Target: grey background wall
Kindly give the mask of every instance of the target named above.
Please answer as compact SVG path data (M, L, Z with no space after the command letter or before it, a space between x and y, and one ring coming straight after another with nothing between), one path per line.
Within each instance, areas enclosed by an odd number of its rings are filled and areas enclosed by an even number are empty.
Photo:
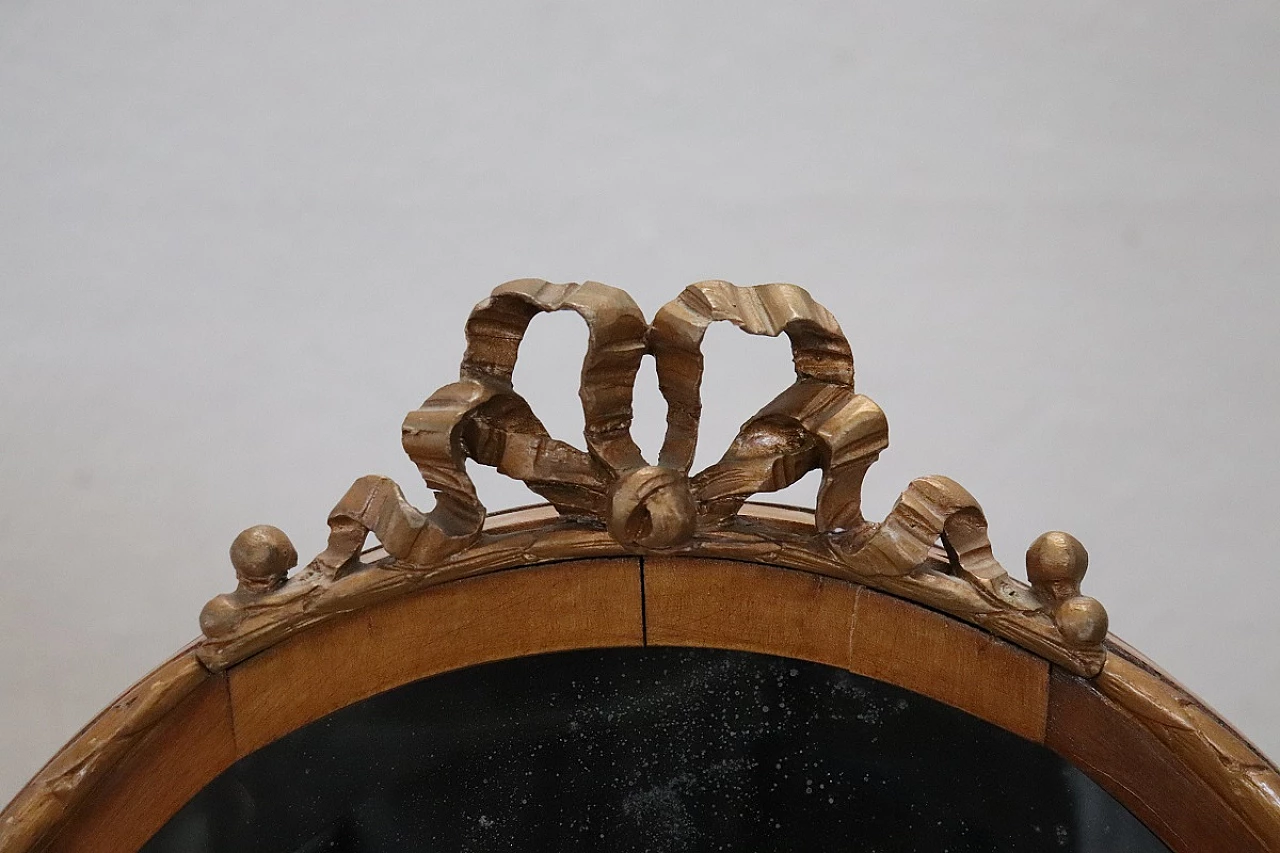
M1094 556L1086 589L1109 606L1114 629L1184 680L1273 755L1280 753L1280 576L1274 565L1280 419L1280 8L1269 2L986 3L462 4L0 2L0 289L0 802L116 693L194 635L202 602L233 585L225 548L243 526L270 521L289 531L305 559L322 547L325 513L357 475L392 474L423 507L431 503L397 444L401 416L455 374L465 312L493 286L514 277L604 281L629 289L649 314L694 279L803 283L841 319L859 358L859 385L889 413L893 444L867 482L868 514L881 517L911 477L939 471L962 481L988 509L998 556L1021 577L1023 549L1045 528L1075 531ZM785 344L712 329L703 461L717 457L739 423L789 381ZM554 431L567 438L582 427L574 380L586 340L574 317L538 321L516 379ZM655 388L645 384L637 401L641 442L654 448L662 415ZM518 487L483 477L490 507L527 501ZM811 480L792 499L812 500Z

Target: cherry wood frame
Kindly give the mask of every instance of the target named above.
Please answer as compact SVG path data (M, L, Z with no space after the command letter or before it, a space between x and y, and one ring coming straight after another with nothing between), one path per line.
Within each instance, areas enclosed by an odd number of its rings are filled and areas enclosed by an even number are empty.
M466 666L552 651L642 645L737 649L823 663L898 685L946 703L1058 752L1122 802L1175 852L1276 850L1280 844L1280 811L1274 802L1240 796L1253 788L1248 776L1276 772L1252 747L1195 699L1113 638L1102 675L1083 678L953 617L871 588L789 566L697 557L619 555L563 560L481 573L382 601L320 624L215 674L200 664L191 646L157 668L99 716L44 768L2 814L0 848L2 852L136 850L193 795L240 757L340 708L403 684ZM1164 690L1197 714L1202 728L1190 735L1237 759L1238 785L1225 788L1181 741L1161 736L1159 727L1179 726L1173 717L1156 721L1135 711L1123 692ZM525 526L545 511L534 508L490 518L493 528Z

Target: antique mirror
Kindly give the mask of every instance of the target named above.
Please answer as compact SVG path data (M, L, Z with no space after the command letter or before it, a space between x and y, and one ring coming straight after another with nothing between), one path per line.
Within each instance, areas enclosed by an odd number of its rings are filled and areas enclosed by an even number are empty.
M648 321L625 292L603 285L520 280L500 286L470 314L460 380L438 390L403 420L402 445L437 498L429 513L409 505L395 482L373 475L357 480L330 513L328 547L302 568L286 534L265 524L242 532L230 546L237 587L203 607L200 638L129 689L59 752L0 815L0 851L297 852L306 851L1171 851L1280 850L1280 773L1225 721L1109 632L1104 606L1080 592L1089 557L1069 533L1045 533L1026 552L1026 582L1015 579L994 559L981 506L962 486L940 475L913 480L882 522L861 514L862 477L887 444L887 418L872 400L855 392L852 351L833 316L795 285L692 284ZM694 473L706 327L722 319L753 335L789 336L797 379L743 426L717 463ZM523 333L539 312L576 311L590 330L581 379L585 449L551 436L511 382ZM667 410L667 432L657 460L645 460L630 435L633 384L644 356L652 357ZM491 513L479 501L466 464L487 465L528 485L546 504ZM820 471L816 507L799 509L752 501Z

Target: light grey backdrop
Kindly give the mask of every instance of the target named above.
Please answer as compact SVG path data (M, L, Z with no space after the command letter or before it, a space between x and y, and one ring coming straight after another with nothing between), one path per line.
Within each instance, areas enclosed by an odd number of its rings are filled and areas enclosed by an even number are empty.
M984 3L460 4L67 3L0 1L0 546L0 801L6 800L92 713L196 633L200 605L233 584L225 548L243 526L270 521L290 532L305 560L323 545L325 513L358 474L392 474L422 506L431 503L397 444L401 416L455 374L465 312L494 285L514 277L604 281L629 289L649 314L694 279L800 282L836 313L856 347L859 386L888 412L894 444L868 479L868 514L881 517L912 476L946 472L967 486L987 508L998 556L1020 577L1024 547L1046 528L1073 530L1093 552L1086 590L1108 605L1114 629L1171 670L1273 755L1280 753L1280 579L1275 563L1280 377L1280 8L1271 2ZM712 330L702 460L716 458L738 424L789 380L785 344ZM559 436L581 428L574 381L585 339L573 316L537 321L516 379ZM640 437L652 449L662 412L648 385L639 394ZM487 476L482 487L491 507L525 502L520 490Z

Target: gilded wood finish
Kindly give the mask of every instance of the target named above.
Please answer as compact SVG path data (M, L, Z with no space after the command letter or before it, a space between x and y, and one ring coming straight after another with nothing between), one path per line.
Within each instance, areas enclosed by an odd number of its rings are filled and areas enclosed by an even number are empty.
M521 281L502 286L471 315L461 380L432 395L403 425L404 446L438 499L429 514L411 507L391 480L369 476L357 481L331 513L329 547L300 571L290 540L275 527L252 527L237 537L230 551L239 586L205 606L201 640L142 680L87 727L0 814L0 851L134 849L229 762L330 711L406 682L470 664L554 650L644 643L742 649L832 664L926 694L1056 750L1122 800L1176 852L1280 850L1280 773L1200 702L1106 634L1106 611L1079 591L1089 558L1080 543L1065 533L1044 534L1027 551L1028 586L1010 578L992 556L981 508L960 486L941 476L914 481L882 524L865 521L859 508L862 476L886 443L885 417L870 399L854 393L851 351L832 316L793 285L738 288L719 281L693 285L647 323L626 294L605 286ZM751 333L790 336L797 380L744 426L720 462L690 476L697 435L702 334L714 320L726 320ZM567 308L587 319L590 341L582 376L587 452L551 438L510 384L519 341L533 315ZM643 355L654 356L669 426L657 465L648 465L629 437L631 384ZM464 469L467 457L521 479L552 503L504 514L486 514ZM816 467L824 473L816 512L744 503L752 494L780 489ZM360 554L370 531L383 546Z
M852 352L834 317L799 287L782 283L743 288L715 280L691 285L647 322L628 294L600 283L561 284L521 279L501 286L471 312L459 381L440 389L404 420L401 443L436 496L435 508L425 514L409 504L395 482L371 475L357 480L331 513L328 548L290 578L297 556L284 533L270 527L250 528L232 546L239 588L208 603L202 615L201 659L213 670L221 670L306 627L371 601L494 567L535 562L545 550L582 556L616 552L618 546L637 554L695 554L751 560L786 549L788 562L904 596L972 622L1081 675L1096 675L1103 667L1107 614L1098 602L1079 593L1088 559L1079 543L1065 533L1046 534L1027 555L1031 586L1013 580L992 555L985 516L976 500L955 482L940 475L913 480L883 523L870 522L861 515L861 488L865 473L888 443L887 419L874 401L855 392ZM701 409L702 340L709 323L726 320L750 334L789 336L797 380L745 423L718 463L691 475ZM520 341L537 313L570 310L585 319L589 334L580 387L586 451L552 437L511 384ZM484 530L486 513L465 470L467 458L519 479L550 502L557 514L542 528L501 533ZM645 355L652 356L667 409L667 432L656 466L645 461L631 436L633 382ZM813 521L802 530L738 512L750 496L787 487L815 468L823 472ZM388 554L372 565L358 558L371 531Z

